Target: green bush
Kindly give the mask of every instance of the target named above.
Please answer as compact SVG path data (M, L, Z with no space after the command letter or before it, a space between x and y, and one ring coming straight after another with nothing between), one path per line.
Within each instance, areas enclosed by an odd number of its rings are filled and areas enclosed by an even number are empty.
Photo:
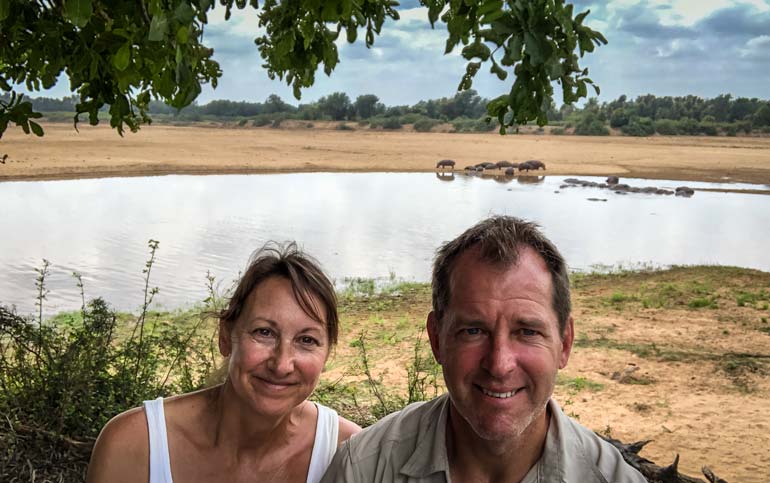
M402 124L413 124L420 120L420 119L424 118L424 116L418 113L408 113L401 116L400 115L400 120Z
M344 123L338 123L335 128L336 130L349 131L354 131L354 128Z
M699 125L699 132L708 136L718 136L718 130L717 126L715 122L707 121L702 121Z
M390 118L386 118L382 125L384 129L392 130L401 129L403 125L399 117L392 117Z
M655 127L652 120L646 117L632 117L628 125L624 126L621 130L625 135L641 137L646 136L652 136L655 132Z
M566 134L566 132L565 128L559 127L558 128L552 129L550 132L550 134L557 135L562 135Z
M592 112L588 112L584 114L576 125L574 133L577 135L592 136L604 136L609 135L609 130L601 119L597 115Z
M145 291L145 303L139 316L119 316L100 297L82 305L81 311L60 315L53 321L42 319L42 312L48 263L38 273L38 313L34 319L18 315L13 309L0 305L0 409L4 421L0 431L0 481L78 481L83 479L92 444L104 424L112 417L148 399L195 390L203 387L214 365L212 348L193 346L191 341L207 341L208 337L194 337L205 319L190 327L153 320L147 309L157 288ZM157 242L151 242L152 255L145 268L147 287ZM83 282L76 273L81 293Z
M252 122L253 127L262 127L271 124L272 121L269 118L265 117L257 117L259 118L255 118Z
M429 132L437 123L437 121L427 118L423 118L416 121L413 125L414 129L419 132Z
M675 135L679 134L677 123L673 120L669 119L659 119L654 122L655 130L658 134L665 135Z
M693 119L689 118L682 118L676 123L678 133L681 135L699 135L699 123Z

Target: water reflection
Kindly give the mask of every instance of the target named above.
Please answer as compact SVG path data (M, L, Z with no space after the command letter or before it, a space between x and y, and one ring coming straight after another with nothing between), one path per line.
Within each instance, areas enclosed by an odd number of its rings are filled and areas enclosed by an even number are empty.
M23 311L34 311L35 269L45 257L52 262L48 302L50 311L79 307L79 294L70 273L75 270L83 274L87 297L101 295L120 308L133 309L141 304L142 276L149 238L160 240L157 265L153 269L153 284L161 288L157 301L168 307L193 303L205 297L204 281L207 269L225 284L237 276L253 250L270 240L294 240L319 259L333 277L388 277L391 272L405 279L427 281L435 248L489 214L509 214L537 221L561 248L572 268L587 269L599 265L718 263L770 270L770 196L698 191L689 199L634 193L621 196L607 190L580 187L555 193L565 178L536 176L505 177L472 176L442 174L386 173L342 174L338 173L210 176L181 176L0 183L0 206L4 210L0 249L0 303L15 304ZM681 181L622 180L632 185L675 189ZM753 188L757 186L687 183L694 188ZM608 199L598 204L590 199Z

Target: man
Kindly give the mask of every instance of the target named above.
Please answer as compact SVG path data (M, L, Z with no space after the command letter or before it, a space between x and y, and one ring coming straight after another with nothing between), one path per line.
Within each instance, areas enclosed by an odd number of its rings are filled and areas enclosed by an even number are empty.
M389 416L348 440L338 451L322 482L485 482L646 483L646 479L624 461L616 449L567 416L551 398L558 370L567 365L574 337L566 262L553 244L539 232L536 225L512 217L498 216L482 221L440 248L433 267L433 311L428 315L427 326L433 353L442 367L448 393L427 403L415 403Z

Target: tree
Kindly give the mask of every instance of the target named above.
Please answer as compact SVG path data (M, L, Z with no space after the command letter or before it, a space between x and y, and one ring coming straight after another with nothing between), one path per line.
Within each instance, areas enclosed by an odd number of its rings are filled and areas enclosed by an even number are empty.
M753 121L755 125L760 126L770 126L770 103L765 103L755 112Z
M351 112L352 106L348 95L342 92L336 92L318 99L318 104L320 112L330 117L334 120L342 120L348 117L349 113Z
M13 95L0 103L0 136L12 121L28 133L43 134L30 104L12 91L12 84L24 84L30 90L52 87L63 71L69 76L71 89L79 95L74 125L86 113L91 124L98 124L98 110L109 105L110 125L122 134L126 126L133 131L150 120L147 107L154 98L179 109L191 104L201 92L201 84L216 84L222 73L212 50L203 43L203 33L210 11L220 3L228 20L233 8L253 8L264 33L254 40L270 77L285 80L299 100L302 89L312 85L320 65L329 76L339 61L335 40L344 31L347 41L353 43L363 28L366 46L371 48L386 19L399 19L396 0L370 0L362 3L345 0L303 1L241 0L0 0L0 89ZM573 16L573 6L562 0L419 0L427 9L432 28L439 21L446 24L448 35L445 54L462 45L462 55L468 62L458 90L468 90L483 64L490 66L490 72L504 81L511 72L515 79L510 91L488 103L487 112L501 121L508 115L509 124L547 123L544 109L551 104L554 81L561 85L565 104L586 96L591 80L578 64L578 57L607 42L602 34L583 25L588 11Z
M376 95L370 94L366 95L361 95L357 97L354 106L354 110L358 119L367 119L377 114L379 99Z

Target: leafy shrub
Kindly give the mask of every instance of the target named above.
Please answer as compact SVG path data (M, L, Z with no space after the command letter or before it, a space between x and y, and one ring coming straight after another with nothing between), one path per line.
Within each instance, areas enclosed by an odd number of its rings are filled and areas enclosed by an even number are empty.
M628 125L624 126L621 130L625 135L642 137L643 136L652 136L655 132L655 127L651 119L646 117L632 117Z
M271 120L269 118L265 117L258 117L252 121L252 125L255 127L262 127L271 124Z
M382 125L384 129L392 130L401 129L403 125L399 117L391 117L390 118L386 118Z
M347 131L354 131L354 128L344 123L338 123L335 128L336 130Z
M249 119L242 119L238 122L238 126L240 127L244 127L247 124L248 120Z
M596 136L602 136L609 135L609 131L604 122L593 112L586 112L581 118L575 127L575 135Z
M414 129L419 132L429 132L437 123L437 121L427 118L423 118L416 121L413 125Z
M677 123L673 120L669 119L657 119L654 124L656 132L662 135L675 135L679 134Z
M201 318L191 329L148 319L148 307L157 289L146 289L143 309L139 317L119 317L100 297L82 305L81 311L58 316L54 321L42 320L42 305L46 292L44 285L48 267L46 262L42 270L38 270L38 313L35 319L18 315L14 310L0 305L0 412L5 417L0 434L0 481L72 481L83 480L91 446L103 425L113 416L148 399L199 389L204 385L214 364L211 347L193 346L191 340L204 341L209 338L193 337L205 319ZM151 242L152 255L145 268L147 287L157 242ZM19 439L18 434L28 435ZM76 274L82 291L82 283Z
M565 128L561 127L559 127L551 130L550 129L550 134L557 135L562 135L566 134L566 132Z
M401 116L400 117L400 121L404 124L413 124L420 120L421 119L425 117L418 113L407 113Z
M708 136L718 136L718 129L716 123L709 121L702 121L699 125L699 131L704 134Z

